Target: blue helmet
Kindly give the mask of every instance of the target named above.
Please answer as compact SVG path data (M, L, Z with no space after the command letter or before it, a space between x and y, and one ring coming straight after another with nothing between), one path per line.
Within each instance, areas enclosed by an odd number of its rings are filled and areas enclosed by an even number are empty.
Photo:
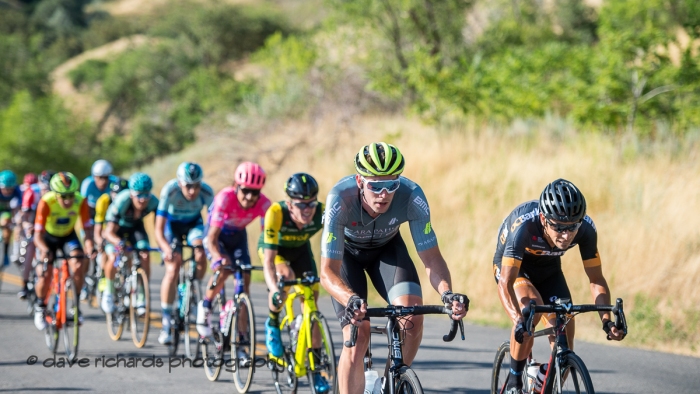
M17 178L15 174L10 170L5 170L1 172L0 173L0 187L3 188L12 188L16 186L17 186Z
M203 176L203 172L201 166L195 163L189 162L183 162L178 166L177 171L177 178L180 183L187 184L192 184L201 183Z
M147 174L138 172L132 175L128 181L129 189L136 192L150 192L153 186L152 179Z

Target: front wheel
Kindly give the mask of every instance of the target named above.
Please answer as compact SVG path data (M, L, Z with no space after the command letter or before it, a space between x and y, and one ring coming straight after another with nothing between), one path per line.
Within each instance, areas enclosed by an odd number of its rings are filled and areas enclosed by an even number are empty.
M561 387L561 392L559 389L559 378L555 379L551 393L564 394L594 394L593 384L589 373L583 361L576 354L568 354L565 359L561 369L562 382Z
M122 272L117 272L113 281L114 285L113 295L114 301L114 308L112 313L106 313L106 322L109 336L113 341L117 341L121 338L123 331L126 318L126 307L124 304L125 278Z
M233 371L234 382L239 393L245 393L251 385L255 366L255 322L252 304L247 294L243 293L238 296L236 304L236 312L233 318L233 322L230 335L231 341L231 359L233 363Z
M186 294L183 300L182 308L184 308L182 316L184 316L184 331L183 333L186 358L195 359L199 356L198 352L199 348L198 344L199 336L196 330L196 322L197 308L199 297L198 291L199 287L198 280L196 280L186 282ZM212 308L211 316L216 317L217 315Z
M336 381L336 361L330 329L324 316L319 312L313 312L310 317L312 335L318 330L321 340L321 347L318 349L309 349L307 362L308 362L307 372L312 394L317 394L316 388L314 382L314 375L318 375L327 382L330 389L329 393L335 393ZM313 362L313 371L312 368L312 360Z
M137 348L142 348L146 342L150 324L150 294L148 278L145 272L142 268L138 268L135 273L128 280L132 280L131 294L127 295L130 299L130 316L132 340Z
M503 387L508 379L511 359L510 354L510 342L505 340L499 347L496 354L493 365L491 383L491 394L500 394Z
M417 376L413 370L408 367L404 366L399 369L399 378L397 383L396 381L396 386L395 393L400 394L422 394L423 392L422 387Z
M79 320L79 290L75 289L74 283L72 279L67 279L65 283L65 301L61 302L61 307L64 311L62 316L63 324L63 340L67 357L70 361L77 358L79 341L79 329L80 325Z

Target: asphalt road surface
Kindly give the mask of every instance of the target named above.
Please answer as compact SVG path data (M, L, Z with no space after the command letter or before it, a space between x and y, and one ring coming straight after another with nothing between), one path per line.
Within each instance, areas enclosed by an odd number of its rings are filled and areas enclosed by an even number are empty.
M85 321L81 329L79 357L89 358L89 366L52 367L52 355L45 346L43 334L34 328L33 319L26 312L26 304L15 297L19 287L18 271L12 265L5 270L0 291L0 392L89 392L110 393L141 392L156 393L191 392L236 393L230 373L223 372L218 382L208 382L202 368L183 367L180 360L169 360L166 348L157 343L159 320L154 318L146 345L141 349L135 348L126 329L121 341L114 342L108 337L103 313L82 304ZM413 367L420 379L426 393L462 393L489 394L491 368L496 349L509 334L506 330L466 324L466 341L457 340L446 344L441 339L450 326L446 317L426 317L423 344ZM577 341L576 351L588 365L597 393L700 393L700 359L655 352L600 345ZM102 357L134 357L162 359L162 367L125 368L124 362L110 369L101 365ZM256 308L257 341L264 347L263 325L266 314L266 291L262 285L254 284L252 290L253 304ZM270 371L264 367L257 369L250 393L269 393L274 391ZM342 350L339 327L333 313L330 301L327 297L320 300L320 308L331 324L337 356ZM163 268L154 264L151 284L152 310L159 311L159 291ZM373 352L376 366L383 366L386 344L382 336L373 336ZM547 341L539 341L534 355L548 358ZM300 380L300 393L309 392L305 378ZM35 365L28 365L28 361L36 360Z

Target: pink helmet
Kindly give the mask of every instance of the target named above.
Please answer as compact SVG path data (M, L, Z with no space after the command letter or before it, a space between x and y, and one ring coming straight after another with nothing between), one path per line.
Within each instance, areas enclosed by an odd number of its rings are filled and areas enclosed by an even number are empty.
M266 177L264 170L256 163L250 162L242 162L237 168L235 172L234 182L244 188L261 190L265 183Z
M23 183L29 185L36 184L38 181L36 174L30 172L30 173L25 174L23 179Z

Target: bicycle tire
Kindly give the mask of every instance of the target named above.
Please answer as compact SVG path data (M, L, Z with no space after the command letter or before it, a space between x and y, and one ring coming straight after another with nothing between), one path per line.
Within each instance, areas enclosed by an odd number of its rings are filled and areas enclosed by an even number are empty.
M169 357L175 357L177 354L177 350L179 345L180 335L180 329L181 321L179 317L179 310L175 310L172 314L178 315L171 318L170 332L172 341L167 345Z
M44 329L45 341L48 348L54 355L57 353L59 337L59 334L56 325L55 315L54 311L56 308L55 302L56 298L53 284L51 284L50 287L49 301L45 311L46 328Z
M498 348L493 364L491 383L491 394L500 394L503 386L506 382L510 368L510 341L505 341Z
M573 393L580 394L594 394L593 384L589 373L583 361L575 353L570 353L566 355L561 367L561 376L565 377L561 386L561 391L559 391L558 376L554 381L550 393L565 394Z
M187 300L184 312L183 333L186 357L193 359L197 358L199 349L198 342L199 336L196 329L196 315L198 299L199 299L198 292L198 280L196 280L186 282L186 286ZM217 316L212 310L211 316Z
M337 371L336 359L334 349L332 338L329 326L325 318L319 311L311 313L310 327L312 334L315 326L319 326L322 344L320 354L313 355L313 349L308 349L308 357L314 357L320 362L315 366L315 370L311 370L310 360L307 357L307 375L312 394L317 394L314 383L313 376L314 373L320 373L322 377L326 380L331 388L330 394L335 394Z
M110 337L113 341L118 341L121 337L123 332L126 316L126 308L124 305L124 297L123 292L126 279L122 272L117 271L113 282L114 290L114 309L112 313L106 313L106 318L108 333Z
M148 278L143 268L136 269L136 278L132 284L130 294L127 295L130 299L129 307L132 341L137 348L142 348L145 344L147 340L150 323L150 292ZM139 291L143 291L145 313L141 315L138 314L138 299ZM133 280L131 275L128 280Z
M234 370L233 375L234 382L239 393L246 393L252 383L255 367L255 322L252 304L247 294L243 293L238 296L236 303L236 312L233 321L230 338L231 338L231 358ZM241 327L241 320L238 316L242 316L247 323L244 327ZM246 354L245 358L238 356L240 351Z
M209 381L215 381L219 378L224 361L225 349L225 341L228 340L231 326L229 323L228 332L222 332L219 330L213 330L213 338L221 345L218 349L215 342L207 341L201 344L201 349L205 374ZM211 315L215 317L219 315L222 310L221 299L220 295L217 294L215 298L212 300L211 309Z
M399 378L396 384L395 394L423 394L423 390L419 380L417 376L413 370L410 367L404 366L399 369Z
M79 322L79 291L76 291L73 280L69 278L65 281L64 294L65 296L61 302L60 306L64 312L62 318L63 341L66 355L69 360L75 360L78 354L80 325Z
M284 350L284 353L279 362L273 361L268 361L268 366L271 370L275 389L278 394L296 394L298 386L298 378L295 371L295 356L292 347L291 326L292 322L288 321L280 328L281 332L281 337ZM282 365L282 359L283 361L285 365Z

